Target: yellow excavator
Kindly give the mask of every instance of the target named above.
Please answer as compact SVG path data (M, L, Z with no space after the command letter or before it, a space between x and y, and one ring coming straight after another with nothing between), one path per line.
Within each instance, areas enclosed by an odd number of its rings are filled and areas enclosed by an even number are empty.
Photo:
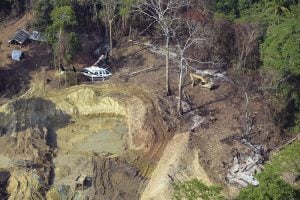
M214 86L214 84L211 80L210 82L210 76L208 75L201 75L194 73L190 72L192 73L189 74L192 81L191 87L192 85L192 88L195 84L197 80L200 80L200 85L203 87L211 90Z

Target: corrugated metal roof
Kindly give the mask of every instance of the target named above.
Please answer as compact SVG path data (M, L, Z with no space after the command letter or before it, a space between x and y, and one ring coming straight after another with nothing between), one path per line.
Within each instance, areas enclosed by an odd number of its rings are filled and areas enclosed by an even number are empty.
M26 31L22 29L18 31L15 33L15 36L8 40L10 41L7 42L11 43L13 41L18 42L16 43L22 44L28 39L30 34Z
M41 41L42 42L46 41L46 39L44 35L40 32L36 31L34 31L30 34L29 39L37 41Z

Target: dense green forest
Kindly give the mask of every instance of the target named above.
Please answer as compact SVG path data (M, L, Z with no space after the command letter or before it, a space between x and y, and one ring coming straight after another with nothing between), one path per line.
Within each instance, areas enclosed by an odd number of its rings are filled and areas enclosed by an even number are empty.
M190 11L190 15L200 23L204 19L203 24L208 24L213 31L213 41L214 47L209 47L206 52L199 52L203 57L208 58L211 52L215 52L225 63L222 67L227 68L235 68L244 73L256 73L265 78L259 90L265 96L273 110L273 119L283 132L291 132L295 134L300 133L300 5L298 0L216 0L210 1L206 0L200 1L194 0L186 9ZM27 12L33 14L33 21L27 26L47 33L49 45L52 45L54 52L54 60L58 66L62 63L68 63L81 48L79 34L88 32L92 32L99 36L99 41L109 43L113 55L112 49L122 37L136 37L145 36L158 39L158 43L164 44L165 42L162 38L166 37L171 45L177 44L175 38L161 25L153 24L147 17L153 10L149 9L145 16L139 10L145 1L137 0L1 0L0 7L0 21L20 16ZM299 179L300 165L294 159L299 156L299 141L272 158L272 161L258 177L261 183L258 187L250 186L242 190L239 199L268 200L295 199L299 198L299 186L292 186L281 179L282 173L288 170L298 173ZM205 190L211 190L200 183L190 181L187 185L192 184ZM181 10L170 14L179 15L186 11ZM185 186L178 187L178 196ZM220 200L218 188L212 195L217 195ZM180 199L177 195L174 199Z

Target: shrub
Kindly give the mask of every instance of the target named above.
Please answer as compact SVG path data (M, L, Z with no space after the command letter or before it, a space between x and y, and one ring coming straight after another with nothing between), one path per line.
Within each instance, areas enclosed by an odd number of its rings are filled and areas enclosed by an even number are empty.
M221 200L225 199L220 193L222 189L221 187L217 186L206 186L206 185L202 183L202 181L196 179L192 179L194 180L184 182L179 184L175 184L174 187L173 199L178 200L186 199L187 200L195 200L199 199L204 200Z

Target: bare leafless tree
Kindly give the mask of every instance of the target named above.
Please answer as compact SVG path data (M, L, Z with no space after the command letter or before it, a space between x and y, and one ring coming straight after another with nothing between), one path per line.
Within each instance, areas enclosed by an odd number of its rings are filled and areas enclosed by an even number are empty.
M260 39L262 35L262 31L255 25L241 25L237 26L235 31L236 33L236 42L238 55L237 64L237 68L253 67L257 66L257 62L258 62L260 57L259 54L259 41L258 43L259 37Z
M188 19L182 19L179 24L180 28L173 31L172 39L176 42L176 50L177 56L175 60L178 64L180 72L179 74L178 89L179 93L178 94L179 97L177 107L177 111L180 115L182 111L182 87L185 74L188 70L188 68L194 68L191 64L201 64L220 65L218 59L206 61L190 58L190 50L198 48L204 48L206 43L212 42L212 37L208 28L204 25L196 21Z
M188 3L188 0L144 0L139 2L139 4L135 7L135 11L136 11L144 15L151 21L149 27L155 23L157 23L159 26L165 39L165 53L166 77L166 91L167 95L171 95L169 76L169 46L170 38L172 30L177 23L179 18L178 17L178 13L181 8L187 7Z
M109 35L110 53L111 57L112 55L113 50L112 31L112 26L113 22L115 19L117 15L117 14L116 10L118 5L119 5L119 1L117 0L100 0L102 6L102 10L100 12L100 17L103 17L108 30L109 30Z

